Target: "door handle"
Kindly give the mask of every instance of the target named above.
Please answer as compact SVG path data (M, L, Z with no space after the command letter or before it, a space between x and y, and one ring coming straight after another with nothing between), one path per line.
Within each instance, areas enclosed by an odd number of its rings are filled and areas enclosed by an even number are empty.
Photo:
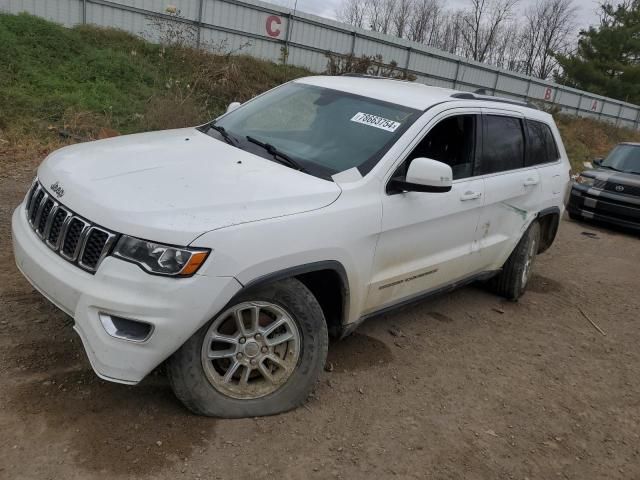
M539 182L539 180L535 178L529 177L523 183L524 186L534 186L538 184Z
M463 193L460 198L461 201L465 201L476 200L481 198L482 194L481 192L468 191L464 193Z

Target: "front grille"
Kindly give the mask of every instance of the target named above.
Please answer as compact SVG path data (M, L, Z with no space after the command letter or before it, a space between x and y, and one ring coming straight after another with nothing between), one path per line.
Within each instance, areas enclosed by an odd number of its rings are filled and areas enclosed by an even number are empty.
M39 207L43 198L45 194L43 190L39 190L35 195L35 199L32 199L31 206L29 213L29 220L32 224L36 222L35 221Z
M601 180L594 180L594 188L612 192L618 194L620 194L640 197L640 186L635 186L623 184ZM622 191L618 190L618 187L622 187L624 189Z
M58 244L59 239L63 224L69 214L70 213L60 207L56 211L52 218L52 221L48 236L47 237L47 243L51 246L55 248Z
M86 267L95 269L101 258L105 246L108 240L109 235L104 231L96 229L92 229L88 235L84 246L82 255L80 259L81 264Z
M37 225L37 230L42 236L42 232L44 232L47 221L52 209L54 205L54 201L49 198L44 202L44 206L39 216L38 227Z
M91 273L96 271L100 263L110 252L118 236L117 234L92 223L76 214L55 200L53 196L46 192L42 185L36 180L26 196L26 214L29 224L36 234L40 238L53 250L64 259Z
M77 250L80 245L80 239L87 224L78 218L72 218L66 230L64 241L62 243L61 254L69 259L73 259L77 257Z

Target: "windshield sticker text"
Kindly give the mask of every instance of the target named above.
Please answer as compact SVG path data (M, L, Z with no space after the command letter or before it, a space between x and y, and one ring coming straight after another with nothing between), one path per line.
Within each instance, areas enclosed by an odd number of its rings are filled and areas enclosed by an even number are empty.
M401 124L402 123L397 122L374 115L358 112L350 121L370 126L394 133Z

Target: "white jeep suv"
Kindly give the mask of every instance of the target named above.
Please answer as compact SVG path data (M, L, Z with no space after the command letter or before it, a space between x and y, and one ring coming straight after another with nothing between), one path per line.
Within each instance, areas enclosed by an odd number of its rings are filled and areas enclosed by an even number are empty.
M569 182L569 162L552 117L523 103L369 76L309 77L284 84L242 105L232 104L226 114L202 127L140 134L69 146L51 154L38 168L37 178L11 220L17 267L38 291L73 318L93 369L103 379L135 385L164 361L174 393L195 413L223 417L261 416L282 412L304 403L326 361L329 335L344 336L369 317L476 280L486 280L496 293L514 300L524 293L535 256L550 246L556 233Z

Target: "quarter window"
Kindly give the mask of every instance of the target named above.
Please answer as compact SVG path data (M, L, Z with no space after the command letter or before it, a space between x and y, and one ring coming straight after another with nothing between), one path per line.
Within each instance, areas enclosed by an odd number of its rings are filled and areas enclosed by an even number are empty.
M526 120L527 127L528 145L527 151L526 166L530 166L547 163L555 162L559 157L557 146L550 127L542 122Z
M522 168L524 165L524 138L522 122L520 119L506 116L488 115L484 118L483 156L475 174L486 174L499 172Z

